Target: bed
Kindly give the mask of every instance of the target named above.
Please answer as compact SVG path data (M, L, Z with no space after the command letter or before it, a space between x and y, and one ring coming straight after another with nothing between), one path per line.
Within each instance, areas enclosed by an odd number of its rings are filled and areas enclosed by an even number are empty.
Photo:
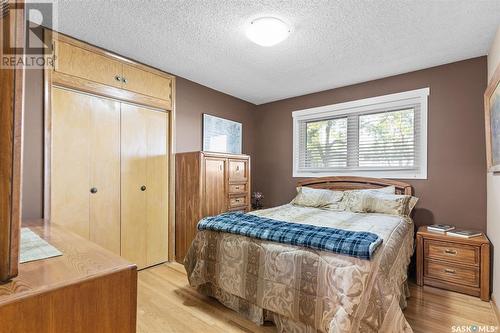
M258 239L229 233L199 230L184 261L190 284L204 294L215 298L223 304L258 324L268 321L274 322L280 332L327 332L331 333L350 332L413 332L402 312L408 295L407 280L407 269L413 250L413 224L411 218L407 216L341 211L287 204L282 206L252 212L253 215L281 221L373 233L381 238L382 242L370 260L363 259L347 255ZM393 185L397 194L412 195L411 186L406 183L384 179L353 177L327 177L300 181L298 186L339 191L382 188Z

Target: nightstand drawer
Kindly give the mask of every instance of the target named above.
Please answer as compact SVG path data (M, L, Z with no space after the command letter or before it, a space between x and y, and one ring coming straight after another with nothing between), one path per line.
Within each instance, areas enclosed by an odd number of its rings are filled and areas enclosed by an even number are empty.
M462 267L449 264L442 262L438 262L429 260L425 260L424 267L424 276L426 277L438 279L446 282L450 282L469 286L478 287L479 285L479 269L477 268Z
M449 261L453 262L457 262L465 264L478 265L480 261L480 256L479 247L471 246L463 244L459 244L448 242L443 242L431 240L425 240L424 245L424 257L429 258Z

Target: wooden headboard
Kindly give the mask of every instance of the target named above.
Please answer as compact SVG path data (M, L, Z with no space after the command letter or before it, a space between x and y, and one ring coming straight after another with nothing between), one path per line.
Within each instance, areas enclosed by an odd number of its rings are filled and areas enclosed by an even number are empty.
M335 190L341 190L339 191L347 190L368 189L385 187L390 186L395 186L396 190L396 194L401 194L412 195L412 188L410 184L402 182L387 179L362 177L348 176L339 176L337 177L324 177L307 179L298 182L298 186L305 186L315 188Z

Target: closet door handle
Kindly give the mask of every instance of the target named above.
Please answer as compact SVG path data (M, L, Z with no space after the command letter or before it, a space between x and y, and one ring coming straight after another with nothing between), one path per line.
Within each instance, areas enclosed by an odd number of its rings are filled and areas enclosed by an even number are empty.
M145 185L144 185L140 187L141 192L142 191L146 191L146 189L147 189Z
M96 187L92 187L90 190L90 193L94 194L98 192L97 188Z

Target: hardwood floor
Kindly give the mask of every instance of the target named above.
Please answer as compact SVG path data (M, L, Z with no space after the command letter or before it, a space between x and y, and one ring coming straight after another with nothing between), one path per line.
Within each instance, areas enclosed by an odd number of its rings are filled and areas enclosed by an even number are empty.
M138 293L138 333L201 332L205 333L248 332L276 332L276 328L272 325L264 326L258 326L240 316L212 299L199 294L193 289L189 287L183 266L176 263L168 263L144 270L139 272ZM421 288L412 283L410 286L411 294L405 314L415 333L452 332L452 325L480 325L497 326L494 313L490 304L473 297L430 287Z

